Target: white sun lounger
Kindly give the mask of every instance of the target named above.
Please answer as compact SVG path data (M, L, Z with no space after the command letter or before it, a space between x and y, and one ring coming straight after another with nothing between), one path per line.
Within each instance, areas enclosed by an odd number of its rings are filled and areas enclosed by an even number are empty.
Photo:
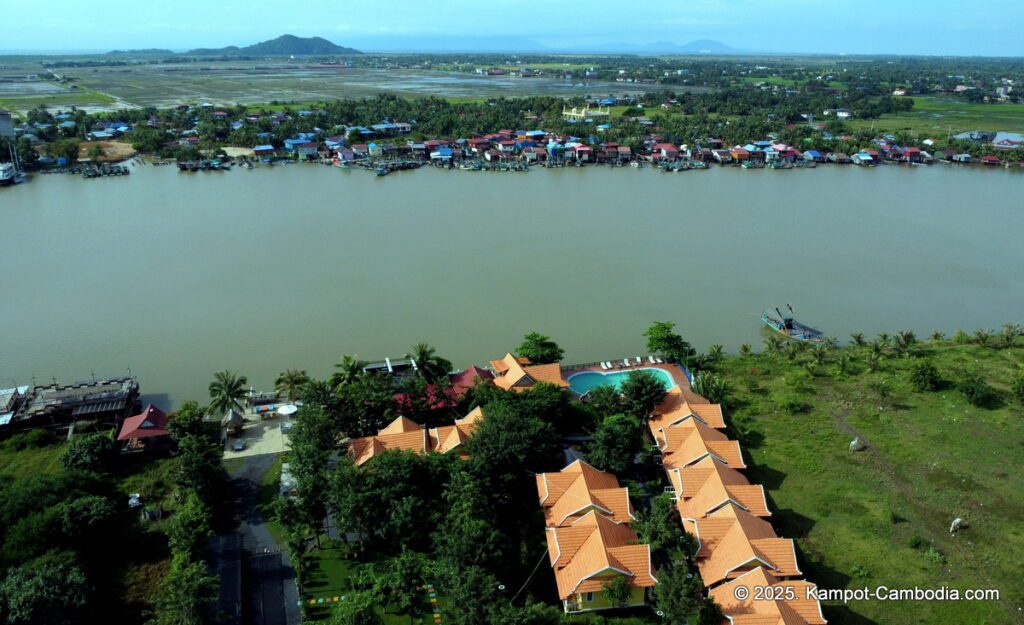
M631 364L628 358L625 358L623 361L623 365L624 367L628 367L632 365Z
M653 355L649 355L648 358L648 362L651 364L656 364L656 361Z
M656 357L654 361L658 364L662 364L664 361L660 357Z
M607 370L609 368L607 362L603 361L600 364L600 365L603 370Z
M608 369L614 369L614 363L611 361L605 361L605 365L606 364Z
M639 356L635 358L635 364L637 365L641 365L643 361L641 357L640 358Z

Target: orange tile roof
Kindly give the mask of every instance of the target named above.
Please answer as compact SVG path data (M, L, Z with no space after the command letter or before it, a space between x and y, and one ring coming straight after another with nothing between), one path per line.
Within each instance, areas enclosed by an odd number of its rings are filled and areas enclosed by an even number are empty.
M491 361L491 365L498 375L494 379L495 385L505 390L515 390L520 391L530 387L537 382L545 382L568 388L568 384L563 378L560 365L555 363L540 365L530 365L528 359L515 357L512 353L507 353L502 359Z
M353 459L356 465L362 465L380 453L391 450L402 450L426 453L429 449L429 439L425 430L421 427L418 431L392 433L354 439L349 443L348 452Z
M560 598L566 599L575 594L603 590L605 578L599 576L610 571L628 576L630 587L647 587L656 585L649 545L636 544L637 536L628 525L615 522L599 514L592 512L576 520L572 526L548 528L546 532L550 559L555 571L556 582Z
M559 472L537 474L536 479L539 499L544 508L545 524L549 527L570 525L578 518L593 510L618 522L628 522L633 518L631 504L629 500L628 489L620 487L617 478L612 474L598 470L578 459Z
M696 419L688 419L677 425L655 431L655 439L664 455L663 464L667 469L676 468L693 464L710 455L720 460L732 468L741 469L746 468L738 442L731 440L721 432Z
M815 585L808 582L796 580L781 580L763 568L759 567L729 582L712 589L709 594L721 608L723 613L733 625L826 625L827 621L824 617L819 602L810 594L816 589ZM774 600L755 600L755 588L782 588L771 593L781 598ZM747 587L747 598L743 600L736 599L736 587ZM786 596L793 596L790 601Z
M529 364L529 359L524 357L516 357L509 351L505 356L500 359L490 361L491 368L499 375L504 373L509 370L509 368L516 365Z
M736 577L753 568L760 566L768 567L776 577L796 577L802 575L796 563L795 548L793 540L778 538L770 524L734 506L725 506L711 515L695 520L695 529L699 544L697 563L705 585L712 586L724 580Z
M483 416L483 410L478 407L462 418L455 421L453 425L429 429L405 417L397 418L375 435L351 440L347 450L356 465L362 465L380 453L391 450L404 450L425 453L436 451L440 453L446 453L461 446L474 432Z
M654 415L649 421L648 425L653 435L657 436L658 430L665 429L679 424L690 418L696 418L713 428L722 429L726 428L720 404L710 404L703 398L694 394L690 391L684 391L680 386L675 386L668 391L663 401L655 410Z
M766 517L770 516L762 485L750 485L744 475L709 456L692 465L668 471L678 499L677 507L683 519L696 519L706 516L725 505L738 505L756 516Z

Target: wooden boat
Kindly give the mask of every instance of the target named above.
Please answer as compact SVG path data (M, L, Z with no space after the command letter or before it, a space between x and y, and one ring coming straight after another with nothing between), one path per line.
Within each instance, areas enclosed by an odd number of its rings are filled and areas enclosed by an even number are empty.
M766 310L762 312L761 319L766 326L789 339L808 342L822 342L826 339L823 332L801 323L795 320L792 315L792 308L786 305L791 315L787 316L782 314L776 306L775 311L776 317Z

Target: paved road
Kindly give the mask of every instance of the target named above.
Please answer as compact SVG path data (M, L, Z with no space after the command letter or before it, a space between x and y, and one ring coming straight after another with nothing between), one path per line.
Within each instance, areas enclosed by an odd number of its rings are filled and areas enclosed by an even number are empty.
M245 557L243 569L242 623L249 625L300 625L301 613L298 604L299 598L292 567L287 555L274 539L262 517L256 509L256 497L260 479L276 460L276 454L245 457L241 466L231 473L233 492L237 494L236 505L240 522L237 532L241 536Z

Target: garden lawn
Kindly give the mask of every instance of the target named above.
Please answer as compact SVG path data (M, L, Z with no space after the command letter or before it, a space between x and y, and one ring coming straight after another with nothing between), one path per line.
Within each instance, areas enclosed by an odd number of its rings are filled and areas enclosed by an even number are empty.
M825 603L825 617L834 625L849 623L1017 623L1024 598L1024 584L1020 584L1020 563L1024 558L1024 475L1024 409L1009 393L1009 384L1024 359L1019 337L1015 348L1005 349L953 343L918 344L919 356L932 359L945 382L940 391L916 392L909 383L910 359L893 356L884 359L878 372L867 371L867 348L848 347L833 352L826 364L806 366L810 354L795 357L765 354L728 358L718 367L733 388L728 420L748 459L750 480L766 487L774 525L780 536L797 539L799 563L807 578L824 589L887 586L891 588L997 588L1003 594L999 602L882 602ZM1003 405L993 409L973 407L953 385L967 367L977 367L1003 397ZM850 374L838 375L836 361L840 353L851 357ZM863 452L851 452L848 445L858 435L869 447ZM954 536L949 533L951 521L960 516L966 527Z
M307 580L303 601L324 599L323 603L318 603L309 610L309 622L326 623L330 621L335 603L328 600L336 597L340 599L352 591L352 581L358 576L360 569L372 564L345 557L345 548L336 543L325 542L322 549L311 551L312 565ZM416 616L398 614L388 611L387 606L381 606L377 609L385 625L434 625L433 613ZM444 616L445 602L443 597L438 597L442 625L445 621ZM423 590L424 603L428 603L428 590Z

